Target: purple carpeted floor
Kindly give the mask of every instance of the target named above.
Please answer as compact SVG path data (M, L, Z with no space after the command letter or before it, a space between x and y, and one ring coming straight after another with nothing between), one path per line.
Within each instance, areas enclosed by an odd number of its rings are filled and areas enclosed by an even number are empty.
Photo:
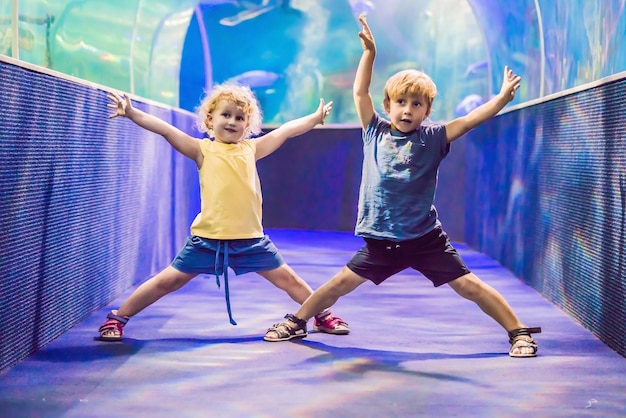
M297 308L292 300L257 275L230 276L231 303L237 326L228 324L223 291L217 288L213 277L197 278L180 291L167 296L132 319L126 329L126 339L120 343L102 343L93 339L108 310L117 307L131 290L16 366L0 375L0 417L327 417L622 417L626 416L626 361L544 298L486 256L458 246L468 265L478 276L498 289L529 326L543 326L543 333L535 336L540 345L539 357L532 359L509 359L506 333L473 304L460 298L447 286L436 289L417 273L405 271L378 287L367 283L339 301L333 311L351 324L352 332L347 337L313 333L299 342L268 343L261 340L266 328ZM362 241L348 233L271 230L270 234L289 264L315 288L327 280L346 263Z

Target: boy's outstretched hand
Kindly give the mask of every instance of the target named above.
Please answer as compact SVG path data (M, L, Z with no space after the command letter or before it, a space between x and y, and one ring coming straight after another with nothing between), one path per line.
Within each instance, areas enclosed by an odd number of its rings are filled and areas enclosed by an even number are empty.
M115 110L115 113L110 114L108 118L114 118L118 116L128 116L129 112L133 109L130 99L128 95L121 96L113 92L109 92L106 97L112 102L107 105L108 108Z
M363 27L362 31L359 32L359 38L360 36L362 46L364 50L368 50L374 52L376 51L375 41L372 33L367 23L365 14L361 13L358 18Z
M327 104L325 104L323 97L322 99L321 97L319 106L316 112L317 115L319 115L320 119L319 123L323 125L326 117L327 117L332 109L333 102L331 101Z
M503 96L507 99L507 103L514 99L515 93L520 86L521 78L519 75L514 74L512 70L507 66L505 66L504 71L504 77L500 93Z

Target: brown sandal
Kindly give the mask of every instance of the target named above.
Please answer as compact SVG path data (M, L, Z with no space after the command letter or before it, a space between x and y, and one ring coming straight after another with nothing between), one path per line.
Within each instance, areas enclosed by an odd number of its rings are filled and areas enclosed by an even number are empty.
M267 330L264 340L271 342L287 341L296 338L303 338L307 336L307 322L291 314L287 314L285 318L297 324L298 328L294 329L285 322L275 324ZM267 335L271 332L276 333L277 337L271 337Z
M533 327L531 328L519 328L508 332L509 338L509 342L512 346L509 352L509 356L518 358L535 357L538 350L537 342L531 336L532 333L541 333L541 327ZM518 349L521 351L522 348L532 348L532 353L513 353L514 350Z

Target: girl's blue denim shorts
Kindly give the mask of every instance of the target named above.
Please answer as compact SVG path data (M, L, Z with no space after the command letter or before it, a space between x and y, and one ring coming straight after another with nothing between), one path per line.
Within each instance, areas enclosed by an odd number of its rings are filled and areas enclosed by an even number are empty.
M228 266L238 275L250 272L256 272L274 269L285 263L278 250L269 237L266 235L260 238L227 240L209 239L191 235L187 240L186 244L176 257L172 263L172 267L185 273L222 275Z

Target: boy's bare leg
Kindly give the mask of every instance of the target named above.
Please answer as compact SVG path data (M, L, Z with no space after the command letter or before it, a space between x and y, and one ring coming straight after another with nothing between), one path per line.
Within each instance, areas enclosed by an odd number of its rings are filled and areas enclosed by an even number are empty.
M307 321L327 307L334 305L340 297L349 293L368 280L359 276L346 267L345 267L330 280L318 288L304 303L295 315L298 318ZM274 331L268 331L266 337L273 339L278 338L278 334ZM290 320L285 322L291 329L299 329L298 325Z
M450 287L454 290L461 296L476 303L480 308L484 312L501 325L507 332L517 329L526 327L517 317L508 303L498 291L478 278L475 274L469 273L449 283ZM513 354L531 354L532 348L528 347L521 347Z
M277 287L285 291L295 301L301 305L304 304L313 293L311 287L290 268L286 263L279 267L279 268L258 273ZM339 335L344 335L349 333L349 325L339 317L331 313L330 308L333 304L325 305L325 299L322 299L309 308L312 312L308 318L316 317L315 326L316 331ZM266 338L273 339L277 338L277 334L273 331L269 331L266 335Z
M318 288L307 300L296 313L295 316L306 321L312 318L321 307L328 306L333 306L339 298L349 293L368 280L360 276L353 272L348 268L344 266L342 270L338 273L330 280ZM292 321L289 325L296 326Z

